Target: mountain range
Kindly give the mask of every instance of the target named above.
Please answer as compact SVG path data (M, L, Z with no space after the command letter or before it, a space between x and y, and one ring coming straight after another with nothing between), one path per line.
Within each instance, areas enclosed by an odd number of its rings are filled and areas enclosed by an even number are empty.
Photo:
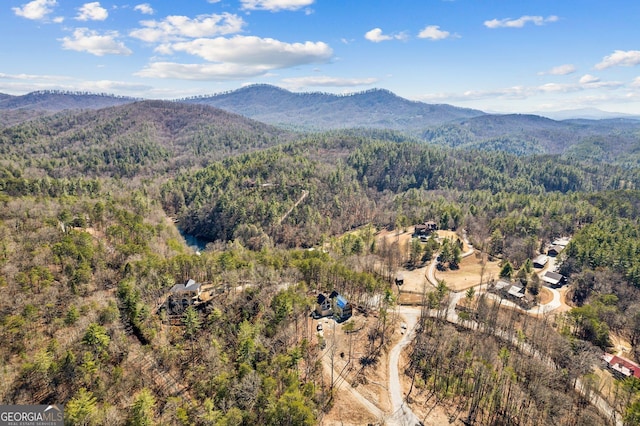
M253 85L234 91L216 95L184 99L183 102L204 104L228 110L269 124L290 126L310 130L321 130L347 128L369 128L414 131L432 125L484 115L483 111L456 107L444 104L428 104L404 99L387 90L377 89L346 95L338 95L323 93L294 93L277 87L266 85Z
M191 129L189 139L200 129L206 127L199 118L198 114L218 122L243 124L230 126L236 129L258 122L274 125L288 130L319 131L342 129L356 129L364 135L371 136L365 129L391 130L425 142L455 148L504 151L520 155L543 154L557 154L598 162L606 161L633 164L640 163L640 120L629 118L556 120L532 114L488 114L481 111L440 104L428 104L404 99L386 90L376 89L349 95L337 95L325 93L295 93L270 85L253 85L226 93L167 101L146 101L141 103L138 99L98 94L43 91L17 96L0 94L0 126L11 127L38 117L56 115L50 120L68 120L56 117L83 112L83 122L91 123L91 117L100 122L104 109L114 110L110 114L138 115L137 127L149 118L143 111L145 107L162 105L187 121L194 120L184 128ZM166 128L166 118L153 117L151 125ZM210 136L212 132L208 130L195 138L202 140ZM137 104L137 108L125 113L127 105ZM261 127L262 131L274 135L277 131ZM221 115L220 109L227 111L226 115Z

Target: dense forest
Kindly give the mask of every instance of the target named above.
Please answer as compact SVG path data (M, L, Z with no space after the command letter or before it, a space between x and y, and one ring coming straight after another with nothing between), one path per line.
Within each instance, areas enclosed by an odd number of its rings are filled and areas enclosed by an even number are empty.
M373 318L366 328L367 351L357 363L365 373L379 362L394 336L385 319L397 303L393 281L397 266L428 262L442 247L434 240L412 251L376 240L377 231L399 232L430 219L441 229L465 233L472 245L518 274L556 237L571 236L571 242L558 258L561 273L569 278L569 312L540 319L497 308L479 296L471 313L485 331L476 331L423 315L404 375L411 380L416 395L432 395L440 404L455 404L468 424L607 424L611 421L574 390L577 378L592 384L600 353L612 347L612 336L629 341L634 358L640 361L640 189L640 173L632 161L613 164L573 155L540 155L524 141L495 140L511 149L485 145L465 146L465 135L430 133L440 144L427 144L396 132L356 130L301 134L283 130L205 106L145 101L91 111L63 112L0 128L0 288L5 293L0 304L0 360L0 400L10 403L64 403L67 424L191 424L214 425L271 424L306 425L321 423L340 397L322 369L323 344L310 318L318 292L338 291ZM190 279L206 285L209 301L172 318L163 307L169 289ZM628 424L639 424L640 388L636 379L626 380L612 403ZM489 329L517 330L523 344L515 344L488 333ZM445 292L434 288L426 303L431 310L446 307ZM206 248L195 251L186 245L180 231L208 241ZM532 349L550 362L531 360ZM530 272L517 275L526 283Z

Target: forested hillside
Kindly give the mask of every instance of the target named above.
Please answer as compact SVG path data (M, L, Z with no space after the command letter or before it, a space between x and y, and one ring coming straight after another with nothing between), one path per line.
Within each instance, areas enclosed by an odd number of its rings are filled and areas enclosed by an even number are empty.
M491 199L505 193L520 194L530 198L549 197L556 193L592 192L638 186L637 171L607 167L611 173L604 173L605 166L585 167L577 163L555 160L550 157L535 157L521 158L506 154L447 150L414 143L389 143L345 135L334 134L329 136L319 136L281 147L229 159L193 173L185 174L162 188L163 205L170 215L177 215L186 231L211 241L232 239L237 229L251 224L259 234L266 233L274 242L297 246L313 246L326 237L372 222L378 226L394 226L398 211L402 211L406 225L420 222L428 213L410 208L398 210L397 204L409 194L435 194L449 198L458 193L470 198L481 192ZM464 216L470 206L466 205L453 224L454 229L464 224ZM286 212L306 193L304 203L283 218ZM487 200L481 200L474 206L480 209ZM580 217L574 217L575 224L580 223Z
M605 162L637 165L637 152L640 147L640 121L624 119L598 120L576 120L556 121L538 116L516 114L512 115L487 115L428 128L421 133L420 137L430 143L444 146L487 151L503 151L519 155L562 154L566 158L570 158L578 161Z
M587 161L594 163L608 162L633 167L638 166L640 147L640 121L629 118L617 118L598 120L553 120L536 115L518 114L487 114L481 111L444 105L410 101L385 90L375 89L364 92L338 96L320 92L295 93L271 85L253 85L230 92L209 96L202 96L177 100L179 104L212 106L262 122L294 130L317 131L356 129L362 134L370 133L375 129L384 132L395 131L399 133L392 140L412 138L431 144L468 150L501 151L521 156L528 155L562 154L563 157L580 162ZM13 126L62 111L96 110L107 107L131 104L140 100L106 95L49 91L40 91L21 96L4 95L0 100L0 126ZM200 151L215 147L203 145ZM189 114L201 114L192 109ZM158 104L163 101L147 101Z
M274 86L264 85L253 85L230 92L211 96L204 96L181 100L184 102L210 105L243 115L270 124L309 130L323 130L353 128L370 128L398 130L413 133L430 125L440 124L459 119L484 115L481 111L437 104L429 104L406 100L386 90L374 89L363 92L340 96L324 93L294 93Z
M136 98L112 96L112 95L81 92L45 91L38 91L29 93L25 95L15 96L0 94L0 110L22 109L29 110L49 111L76 110L83 110L90 109L95 110L135 102Z
M76 113L62 113L7 128L0 131L0 149L6 164L25 163L35 169L44 169L52 177L102 176L119 177L147 176L169 172L180 168L206 164L211 161L242 152L264 148L287 140L287 132L214 108L161 101L143 101L101 110Z
M64 110L74 111L85 110L94 110L136 102L134 98L111 96L113 95L73 92L49 91L38 91L19 96L0 94L0 126L8 126L31 120L38 117L48 116Z
M597 392L593 373L603 349L611 348L613 336L629 341L637 355L640 342L640 248L637 241L640 230L640 174L632 161L618 166L574 155L529 155L525 145L517 155L496 150L455 149L417 142L401 133L384 130L355 130L308 134L292 133L207 106L147 100L93 111L64 112L0 129L0 269L0 335L6 344L0 349L0 400L10 403L64 403L67 424L215 424L313 425L323 421L341 401L325 364L328 356L353 361L362 388L378 380L373 374L398 338L395 307L400 293L393 282L397 268L430 262L438 250L451 246L434 240L403 247L394 239L415 224L433 220L439 229L456 232L525 286L540 289L531 272L531 260L558 236L572 236L571 242L557 260L569 281L569 312L542 318L505 311L481 298L467 319L481 321L483 332L446 325L443 316L421 318L418 339L408 347L405 379L440 405L455 406L459 416L486 424L610 424L610 419L574 390L579 377ZM331 353L311 316L319 290L329 295L335 289L352 302L359 325L338 325L361 340L358 355ZM203 284L205 301L173 317L165 304L171 288L190 279ZM619 385L614 406L630 425L640 412L639 382L629 379ZM447 308L445 281L421 296L427 308ZM634 145L621 146L613 140L599 145L604 158L619 158ZM635 127L609 122L607 131L631 142ZM210 242L197 253L186 245L177 229ZM491 327L509 330L520 338L518 345L491 333ZM522 349L529 344L553 362L532 361ZM563 127L543 120L550 141ZM569 147L587 131L563 134ZM526 413L527 419L516 423L517 413ZM540 119L527 117L534 129Z

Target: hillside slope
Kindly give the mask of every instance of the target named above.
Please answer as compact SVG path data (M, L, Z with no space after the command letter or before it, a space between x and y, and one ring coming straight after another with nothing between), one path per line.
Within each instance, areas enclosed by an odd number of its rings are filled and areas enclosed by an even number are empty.
M432 125L444 123L454 120L484 115L482 111L455 107L448 105L435 105L412 101L400 97L386 90L378 89L347 95L336 95L324 93L294 93L277 87L266 85L253 85L234 91L213 96L184 99L183 102L211 105L271 124L299 127L309 129L335 129L360 127L412 131Z
M419 136L425 141L440 145L467 149L492 150L504 151L520 155L543 154L562 154L571 158L591 160L597 162L638 162L635 154L640 147L640 121L629 119L591 120L574 120L558 121L534 115L510 114L506 115L485 115L425 129Z
M0 145L6 151L17 157L37 162L39 166L51 170L52 176L121 176L146 175L176 168L199 165L231 155L275 145L288 138L287 132L219 109L200 105L189 105L164 101L143 101L92 111L63 113L7 128L0 132Z
M54 91L38 91L19 96L15 96L0 94L0 110L23 109L54 111L85 109L99 109L107 107L121 105L137 101L137 99L128 97L120 97L111 95L101 94L66 92Z
M14 96L0 93L0 126L11 126L40 117L48 116L61 111L72 110L94 110L131 103L137 100L133 98L112 96L114 95L69 92L51 91L38 91L19 96Z

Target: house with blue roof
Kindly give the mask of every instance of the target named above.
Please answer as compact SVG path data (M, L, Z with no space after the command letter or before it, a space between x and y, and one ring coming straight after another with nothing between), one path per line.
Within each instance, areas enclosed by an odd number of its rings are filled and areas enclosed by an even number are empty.
M332 300L333 314L337 321L341 322L346 320L352 316L352 307L345 297L341 295L338 292L334 291L328 296Z
M328 297L321 293L318 294L316 308L313 316L317 318L321 317L332 316L339 322L345 321L352 316L352 306L347 299L336 291L333 291Z

